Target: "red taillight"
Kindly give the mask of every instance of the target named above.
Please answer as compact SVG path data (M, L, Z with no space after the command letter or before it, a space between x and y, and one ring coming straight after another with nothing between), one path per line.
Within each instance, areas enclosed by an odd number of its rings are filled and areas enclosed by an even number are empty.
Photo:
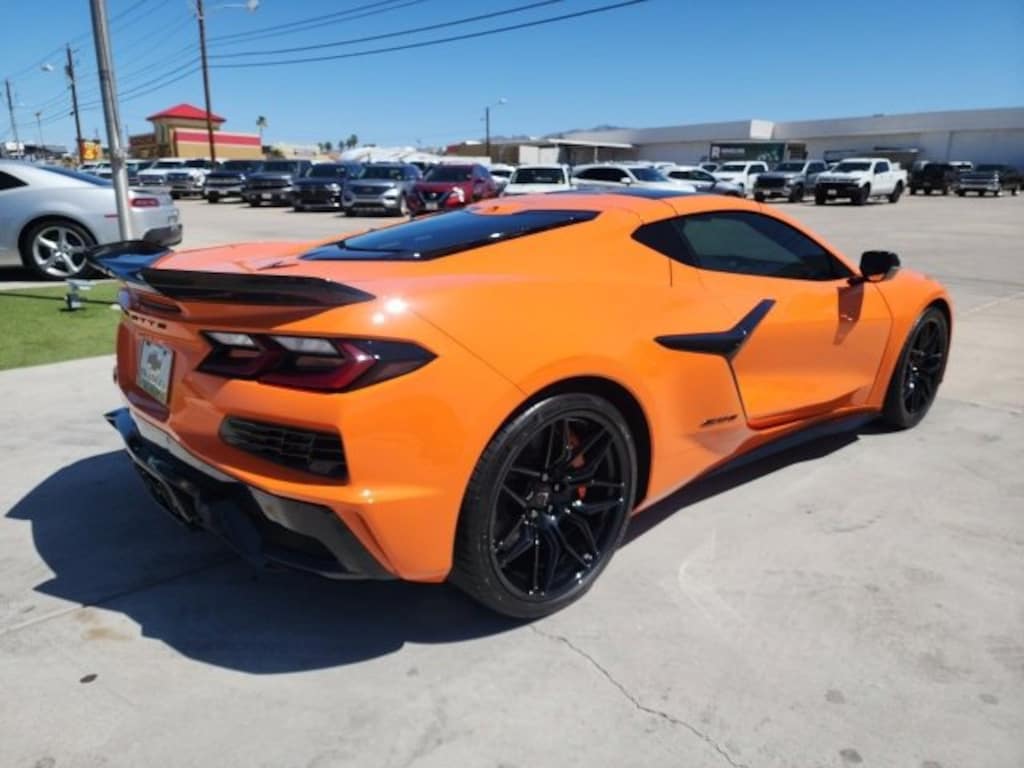
M199 367L200 372L231 378L256 379L263 383L293 388L332 392L352 390L408 373L430 362L434 355L415 344L405 342L255 334L211 331L204 334L213 349Z
M131 206L134 208L152 208L159 207L160 203L159 199L151 197L135 197L131 199Z

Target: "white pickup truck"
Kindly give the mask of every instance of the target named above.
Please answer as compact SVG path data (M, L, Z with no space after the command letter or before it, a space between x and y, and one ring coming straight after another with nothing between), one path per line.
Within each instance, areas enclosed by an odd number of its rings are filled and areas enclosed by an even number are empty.
M822 205L832 199L848 199L855 205L862 205L873 197L886 197L890 203L897 203L907 185L907 172L899 164L884 158L845 158L833 169L819 175L815 187L815 204Z

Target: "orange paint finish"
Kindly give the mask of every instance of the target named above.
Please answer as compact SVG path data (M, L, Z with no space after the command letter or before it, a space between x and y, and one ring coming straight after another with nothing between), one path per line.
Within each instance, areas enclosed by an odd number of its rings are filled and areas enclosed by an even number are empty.
M324 278L374 294L374 300L317 312L307 309L182 302L179 315L149 311L133 289L118 336L118 381L136 416L169 433L191 453L230 476L269 493L330 507L388 571L408 580L441 581L449 574L461 500L477 460L502 424L537 393L571 379L601 380L637 402L650 435L650 465L641 510L712 468L779 437L822 420L881 409L885 389L908 330L925 305L949 299L939 284L905 270L885 282L809 281L697 270L637 242L631 236L643 223L708 211L749 211L780 219L818 241L854 272L853 263L802 225L767 206L718 196L689 196L659 200L619 195L578 194L495 199L469 208L480 215L500 215L522 210L568 209L601 211L594 220L425 261L310 261L297 258L316 244L253 244L171 254L157 265L162 268ZM437 357L407 375L348 392L318 393L197 372L211 348L202 330L413 341ZM276 465L223 443L217 431L227 415L340 434L349 465L344 483ZM765 298L775 304L732 360L717 354L669 349L654 340L664 335L726 331ZM171 347L175 354L168 409L161 408L135 385L136 353L143 338Z

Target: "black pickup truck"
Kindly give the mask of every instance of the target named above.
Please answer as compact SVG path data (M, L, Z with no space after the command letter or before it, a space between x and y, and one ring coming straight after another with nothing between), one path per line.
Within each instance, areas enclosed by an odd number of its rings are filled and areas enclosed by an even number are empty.
M1018 195L1024 185L1024 181L1019 171L1011 166L1000 164L979 164L972 170L964 173L961 177L957 194L963 196L969 191L975 192L980 196L984 196L989 193L999 197L1005 190L1014 195Z
M293 204L294 181L306 173L313 164L308 160L272 160L263 163L259 171L248 175L242 189L242 198L252 206L258 206L263 203L283 205Z

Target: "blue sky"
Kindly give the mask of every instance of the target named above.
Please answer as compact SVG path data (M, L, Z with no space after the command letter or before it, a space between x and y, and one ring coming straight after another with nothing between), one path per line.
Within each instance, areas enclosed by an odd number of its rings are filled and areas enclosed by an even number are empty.
M257 114L268 117L267 140L301 143L340 139L354 132L365 142L431 146L483 135L483 107L504 97L508 102L492 111L492 133L536 135L605 123L635 127L749 118L779 120L1024 105L1024 4L1018 0L883 2L758 2L754 0L657 0L550 24L430 47L322 62L260 68L221 68L216 65L357 52L419 42L608 6L617 0L563 0L478 22L302 53L268 55L270 49L295 48L390 33L528 5L532 0L263 0L255 14L238 7L244 0L207 0L213 108L228 119L225 130L254 132ZM0 76L12 79L21 138L37 138L35 111L41 111L45 141L73 144L73 123L68 117L62 45L70 40L77 53L84 133L103 132L88 0L4 1L4 43L0 50ZM201 75L187 72L198 61L197 30L186 0L108 0L124 123L133 134L149 129L144 116L181 101L202 105ZM261 29L344 11L347 15L254 36ZM0 114L0 138L11 137L6 111ZM218 57L255 51L255 57ZM186 77L149 93L180 74Z

